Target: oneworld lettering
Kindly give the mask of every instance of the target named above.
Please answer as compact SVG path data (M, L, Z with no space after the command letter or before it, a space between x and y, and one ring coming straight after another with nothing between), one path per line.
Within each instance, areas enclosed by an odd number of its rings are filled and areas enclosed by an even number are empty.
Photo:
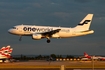
M24 27L23 30L26 31L31 31L35 32L35 31L39 32L43 32L52 31L54 29L52 28L41 28L29 27Z

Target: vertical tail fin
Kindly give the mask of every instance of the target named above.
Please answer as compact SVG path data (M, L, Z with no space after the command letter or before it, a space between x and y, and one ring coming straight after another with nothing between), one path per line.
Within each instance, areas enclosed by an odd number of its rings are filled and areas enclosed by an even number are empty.
M11 54L13 50L10 46L6 46L8 47L2 47L0 50L0 55L1 57L5 56L7 58L11 58Z
M85 51L84 53L84 57L89 58L91 58L91 56L89 56Z
M85 57L89 56L85 51L84 54Z
M76 27L77 28L84 30L89 30L90 25L92 21L93 15L94 14L88 14Z

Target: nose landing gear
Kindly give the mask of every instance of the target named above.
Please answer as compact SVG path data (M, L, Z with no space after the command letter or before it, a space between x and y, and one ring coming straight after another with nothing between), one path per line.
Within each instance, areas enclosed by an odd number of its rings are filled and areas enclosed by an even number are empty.
M22 39L22 36L20 36L19 41L23 40Z

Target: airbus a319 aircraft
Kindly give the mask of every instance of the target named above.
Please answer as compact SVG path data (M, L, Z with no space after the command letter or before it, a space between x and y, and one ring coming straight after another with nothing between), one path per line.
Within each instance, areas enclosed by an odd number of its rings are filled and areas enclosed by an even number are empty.
M71 27L67 28L69 27L58 27L44 26L29 25L22 25L24 24L20 25L17 25L8 30L9 33L20 36L19 40L21 41L21 37L24 36L32 36L32 39L37 40L41 40L39 39L46 38L47 39L47 43L50 43L50 38L67 38L72 37L81 36L94 33L94 31L89 29L91 22L92 22L93 14L88 14L77 26L72 28Z

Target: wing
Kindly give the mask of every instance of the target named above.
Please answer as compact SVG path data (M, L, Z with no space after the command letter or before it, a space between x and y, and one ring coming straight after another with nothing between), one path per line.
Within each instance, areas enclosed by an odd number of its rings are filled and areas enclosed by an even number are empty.
M61 29L55 29L57 30L53 30L48 32L40 33L41 34L43 35L41 36L45 36L50 37L54 34L59 32Z

